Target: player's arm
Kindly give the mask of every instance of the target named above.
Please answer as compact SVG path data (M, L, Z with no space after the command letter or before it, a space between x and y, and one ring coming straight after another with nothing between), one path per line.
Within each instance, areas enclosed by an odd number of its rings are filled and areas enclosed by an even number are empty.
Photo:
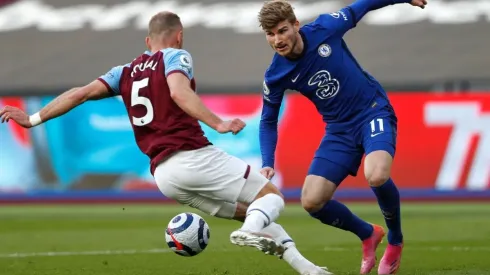
M182 73L171 73L167 78L168 85L170 89L171 97L180 108L188 114L193 117L201 121L213 129L217 130L218 126L223 123L223 120L216 115L206 107L194 91L192 90L190 80L187 76Z
M39 111L40 123L45 122L54 118L61 116L78 106L89 100L96 100L106 98L111 95L106 86L99 81L96 80L83 87L71 89L65 92L56 98Z
M262 158L262 167L267 167L274 168L275 158L275 152L278 139L278 122L279 114L284 93L284 89L277 87L269 87L264 80L263 97L263 108L260 123L259 134L260 146Z
M224 121L205 106L199 97L191 87L191 80L193 77L193 70L192 57L187 51L171 49L171 50L164 52L165 74L170 91L171 97L178 106L185 112L191 116L204 123L213 129L221 133L231 132L235 134L242 130L245 125L243 121L236 119L229 121Z
M315 22L333 31L337 34L342 36L349 30L355 27L360 20L369 12L375 10L391 5L406 3L410 3L414 6L424 8L427 3L427 0L357 0L350 5L340 10L340 11L328 14L323 14L319 16Z
M111 95L106 86L99 81L96 80L91 83L81 88L73 88L61 94L44 107L38 112L30 116L29 116L23 111L17 108L9 106L5 106L0 112L2 122L8 121L11 119L15 121L20 125L26 128L33 127L49 120L60 116L68 112L79 105L89 100L93 100L105 98Z
M38 112L30 116L29 116L23 111L17 108L9 106L4 107L0 112L1 122L9 121L11 119L13 120L23 127L28 128L33 127L47 121L60 116L89 100L96 100L106 98L115 95L119 93L119 83L123 68L122 66L118 66L111 69L109 72L83 87L78 88L73 88L61 94L53 100Z

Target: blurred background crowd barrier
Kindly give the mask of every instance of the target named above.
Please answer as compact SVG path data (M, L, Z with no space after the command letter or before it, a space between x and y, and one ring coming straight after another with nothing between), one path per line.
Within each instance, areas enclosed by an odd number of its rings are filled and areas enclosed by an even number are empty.
M88 83L114 66L127 63L145 50L144 38L149 17L162 9L179 13L186 28L184 47L193 55L198 92L209 107L223 117L242 117L248 125L239 135L220 135L203 125L207 137L217 146L259 168L261 164L258 134L262 101L261 97L263 74L271 59L272 52L258 26L256 15L263 1L207 1L31 0L0 0L0 106L15 105L32 114L66 89ZM490 0L447 1L431 0L427 9L423 11L402 4L370 13L346 38L348 45L363 67L381 81L388 91L399 119L398 144L392 178L400 186L403 199L419 200L446 199L490 200L490 57L489 53ZM149 160L137 148L123 104L118 97L85 104L64 116L27 131L12 123L0 125L0 202L49 200L47 201L116 200L154 201L163 198L156 187L149 171ZM285 98L280 116L278 149L276 160L277 176L273 179L289 199L297 199L312 156L324 133L324 125L311 103L294 91L290 91ZM319 11L334 12L352 1L292 1L301 22L313 21ZM337 197L353 199L374 199L360 169L358 178L349 178L341 187Z

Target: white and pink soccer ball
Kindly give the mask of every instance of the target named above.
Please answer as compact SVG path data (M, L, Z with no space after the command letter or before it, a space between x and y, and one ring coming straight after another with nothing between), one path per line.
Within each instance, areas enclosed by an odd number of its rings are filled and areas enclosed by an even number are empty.
M192 213L182 213L172 218L167 227L165 234L166 241L168 245L176 254L187 257L194 256L202 252L207 246L209 241L210 235L209 227L205 220L199 215Z

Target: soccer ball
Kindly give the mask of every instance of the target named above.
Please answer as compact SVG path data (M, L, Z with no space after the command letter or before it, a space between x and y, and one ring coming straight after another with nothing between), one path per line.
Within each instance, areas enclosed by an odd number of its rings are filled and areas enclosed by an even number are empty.
M187 257L194 256L202 252L208 244L210 236L210 232L209 227L205 220L199 215L192 213L181 213L173 218L169 223L165 235L167 244L176 254Z

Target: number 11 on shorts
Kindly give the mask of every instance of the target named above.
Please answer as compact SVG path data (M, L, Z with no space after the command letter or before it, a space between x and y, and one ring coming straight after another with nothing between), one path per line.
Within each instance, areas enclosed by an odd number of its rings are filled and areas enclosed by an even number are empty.
M370 122L371 130L371 137L373 137L384 132L384 123L382 118L377 118L379 119L374 119Z

